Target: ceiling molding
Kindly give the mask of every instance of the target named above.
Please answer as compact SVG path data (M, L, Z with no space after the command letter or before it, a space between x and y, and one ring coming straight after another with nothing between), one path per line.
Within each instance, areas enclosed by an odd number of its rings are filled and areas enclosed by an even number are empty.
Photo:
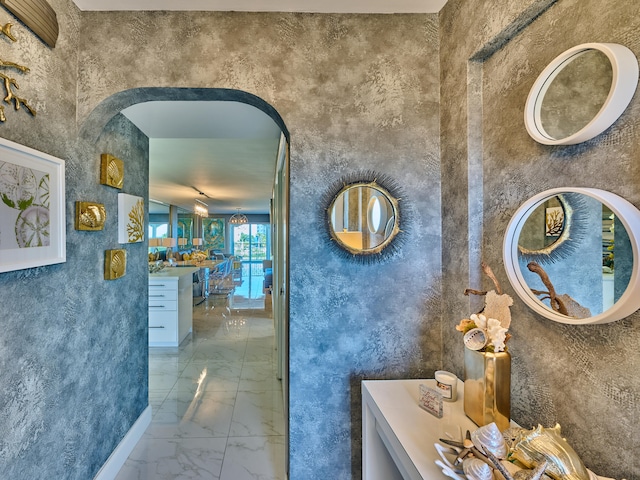
M295 12L318 13L371 13L375 14L410 13L438 13L447 0L351 0L347 2L343 0L308 0L304 2L297 0L183 0L179 2L172 0L72 0L80 9L86 11L154 11L158 10L177 11L229 11L252 12Z

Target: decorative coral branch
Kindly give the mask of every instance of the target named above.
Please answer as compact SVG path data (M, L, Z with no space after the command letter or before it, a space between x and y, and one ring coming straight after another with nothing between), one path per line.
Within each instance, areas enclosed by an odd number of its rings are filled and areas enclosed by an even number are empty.
M0 59L0 67L14 68L24 73L28 72L30 70L28 67L17 64L13 62L7 61Z
M542 267L537 262L530 262L526 267L532 272L538 274L542 282L547 288L548 292L535 293L538 295L548 294L551 308L555 311L563 315L568 315L567 309L563 302L558 297L548 275Z
M0 73L0 78L4 79L4 84L7 95L4 99L4 102L10 104L13 99L15 110L19 110L23 104L29 112L34 116L36 116L36 112L34 108L30 106L27 99L20 97L16 95L12 88L19 89L19 87L16 80L4 74ZM1 115L0 118L4 116L5 115ZM6 118L2 120L3 122Z
M14 25L11 23L7 23L0 29L0 33L2 34L11 40L11 41L16 42L17 40L15 36L11 33L11 27Z
M18 96L14 90L19 88L17 80L3 73L0 73L0 77L3 81L6 94L3 100L6 104L11 104L13 100L15 110L19 110L22 105L34 116L36 116L36 110L29 104L27 99ZM30 68L13 62L0 59L0 68L17 70L22 73L29 72ZM11 31L12 23L7 23L0 28L0 36L4 35L12 41L17 41ZM0 105L0 122L5 122L6 118L4 106Z

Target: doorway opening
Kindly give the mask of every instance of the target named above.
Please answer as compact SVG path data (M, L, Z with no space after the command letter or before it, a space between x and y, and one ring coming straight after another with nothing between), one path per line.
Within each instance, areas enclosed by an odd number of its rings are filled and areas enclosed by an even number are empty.
M272 285L270 281L272 277L271 242L271 229L269 223L249 223L241 225L233 225L231 233L232 245L232 252L235 260L239 265L239 280L235 289L233 300L234 308L260 309L264 307L270 311L270 300L267 296Z
M247 245L238 245L238 249L249 248L246 261L252 292L260 285L260 278L252 272L254 265L262 266L261 255L273 259L274 289L273 316L260 323L259 319L251 323L236 315L225 319L222 309L218 325L211 323L206 312L199 320L210 331L199 342L186 348L172 349L157 361L158 373L156 380L159 384L153 393L149 388L149 406L163 419L171 418L177 420L170 425L165 421L161 424L162 435L173 435L167 442L171 444L174 437L185 437L185 429L200 432L198 438L216 428L219 421L231 422L229 432L244 439L254 436L256 442L266 435L262 430L273 425L261 421L269 415L247 413L242 409L262 404L254 399L259 392L272 405L280 404L283 425L275 432L265 433L270 441L266 463L270 465L282 465L286 475L288 471L288 267L288 196L289 162L288 132L279 114L263 100L245 92L235 90L218 89L140 88L121 92L108 98L91 113L83 125L81 136L90 141L96 141L109 121L128 107L148 102L195 101L222 101L243 103L254 107L266 114L280 127L277 152L276 179L271 165L268 175L271 182L272 203L269 208L270 223L249 225ZM249 460L243 456L234 456L234 452L244 449L243 445L234 445L230 436L222 449L225 453L220 478L235 478L235 467ZM167 226L167 236L176 240L169 248L179 248L181 238L195 246L199 245L178 224L178 208L172 208L169 215L172 223L175 217L175 233ZM182 149L173 155L172 172L180 173L186 170ZM190 202L208 192L198 184L188 183ZM234 357L240 367L233 369L237 379L229 379L228 357ZM227 227L225 254L237 248ZM206 403L224 415L215 419L202 407ZM245 432L247 415L257 421L248 437ZM230 413L231 395L238 406L237 421ZM241 328L249 325L252 330L248 337L239 337ZM260 229L268 231L266 242L261 242ZM218 436L212 434L209 440L222 443ZM212 458L218 455L216 448L211 447ZM271 356L266 365L261 355ZM206 202L213 204L216 198L205 198ZM191 395L195 381L197 397ZM244 169L243 176L254 172L250 169ZM260 450L249 444L252 453ZM230 397L219 404L219 397ZM218 217L225 220L228 215L222 214ZM254 382L261 383L260 388L255 388ZM167 434L167 428L178 429ZM270 405L265 412L273 412ZM159 437L154 441L166 441ZM277 350L274 358L273 345ZM203 388L206 383L212 388ZM152 420L151 431L155 428Z

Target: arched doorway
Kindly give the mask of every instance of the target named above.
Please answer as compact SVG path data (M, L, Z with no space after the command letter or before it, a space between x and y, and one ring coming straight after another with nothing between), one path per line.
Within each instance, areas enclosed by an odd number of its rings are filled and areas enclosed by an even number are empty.
M273 181L273 199L270 214L273 237L272 245L274 276L273 300L274 308L274 322L278 352L278 371L284 400L285 440L285 454L288 458L288 360L287 356L288 348L288 267L287 226L288 220L288 176L289 134L282 119L275 109L258 97L238 90L222 89L154 88L142 88L124 91L114 95L105 100L90 114L80 130L80 137L91 142L99 138L109 121L129 106L153 101L168 102L173 101L238 102L253 106L268 115L279 127L282 133L282 139L278 150L276 175Z

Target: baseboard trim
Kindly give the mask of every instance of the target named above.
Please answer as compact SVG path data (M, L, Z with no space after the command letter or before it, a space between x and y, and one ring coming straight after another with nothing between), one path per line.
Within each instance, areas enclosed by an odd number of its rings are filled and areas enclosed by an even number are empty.
M111 454L100 470L94 478L94 480L111 480L115 479L120 470L146 430L151 423L152 413L151 407L149 405L142 413L124 437Z

